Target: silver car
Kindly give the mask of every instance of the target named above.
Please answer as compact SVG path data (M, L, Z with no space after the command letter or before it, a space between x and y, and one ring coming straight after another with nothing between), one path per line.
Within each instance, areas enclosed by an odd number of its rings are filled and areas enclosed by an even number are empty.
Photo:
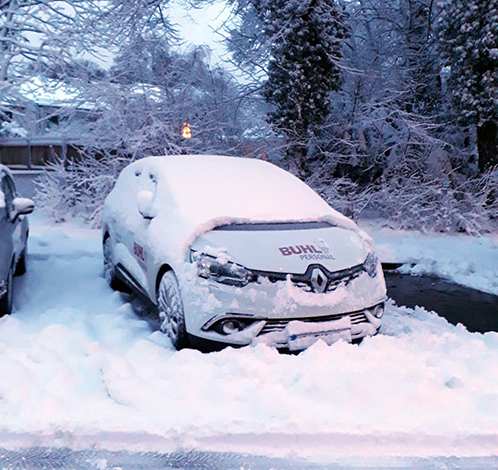
M254 159L202 155L151 157L136 161L123 170L104 205L103 224L104 275L111 287L133 289L158 307L162 328L177 349L187 346L210 350L228 346L243 346L262 342L283 350L301 351L320 339L329 344L340 339L355 342L378 332L382 322L386 289L383 273L370 238L351 221L334 210L310 188L291 174L269 163Z
M0 182L1 186L0 199L0 316L12 313L13 297L13 276L21 275L25 273L27 266L27 242L29 229L27 215L33 212L34 204L32 200L18 196L10 170L6 166L0 165Z

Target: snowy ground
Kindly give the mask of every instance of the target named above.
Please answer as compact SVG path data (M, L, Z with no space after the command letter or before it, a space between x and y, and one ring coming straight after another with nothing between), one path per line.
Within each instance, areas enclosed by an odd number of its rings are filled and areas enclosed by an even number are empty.
M119 293L112 292L102 277L100 232L68 224L53 226L33 217L30 238L30 262L26 276L16 279L15 313L0 319L0 443L6 449L39 446L138 451L173 452L180 449L187 450L248 453L280 457L305 458L315 462L346 462L398 457L498 457L498 333L472 334L421 308L410 309L389 304L381 334L355 346L341 342L328 346L320 342L298 356L281 355L265 345L210 354L189 350L173 352L167 339L148 322L139 317ZM383 261L417 262L413 270L443 274L465 284L498 294L498 239L405 234L371 228Z
M373 237L382 262L389 262L406 263L401 272L412 274L432 274L448 280L492 294L498 295L498 234L491 236L473 237L451 234L425 234L415 231L398 231L383 227L378 223L363 223L359 225Z

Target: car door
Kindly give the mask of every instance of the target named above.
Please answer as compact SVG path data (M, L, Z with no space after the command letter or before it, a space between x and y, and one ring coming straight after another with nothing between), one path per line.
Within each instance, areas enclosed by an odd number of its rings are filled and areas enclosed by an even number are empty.
M13 241L14 256L16 257L16 263L27 242L28 232L28 224L27 215L17 212L17 217L13 221L14 200L19 197L15 184L12 178L9 174L6 174L4 180L5 185L10 198L12 198L7 206L9 211L9 217L13 226L13 233L12 237ZM19 207L17 207L16 211L19 211Z
M149 255L148 250L148 228L151 221L141 213L140 206L146 191L153 200L156 190L156 182L154 177L150 175L148 169L144 168L134 173L131 178L125 182L127 189L126 193L127 201L127 216L113 222L116 227L116 246L114 255L117 266L121 271L127 281L131 286L145 295L149 295L148 276Z
M13 209L13 202L15 195L15 187L9 175L3 172L0 174L1 180L0 184L2 193L0 196L0 279L3 280L6 278L14 257L15 245L19 244L19 240L14 240L15 236L20 234L16 231L19 221L12 222L10 215Z

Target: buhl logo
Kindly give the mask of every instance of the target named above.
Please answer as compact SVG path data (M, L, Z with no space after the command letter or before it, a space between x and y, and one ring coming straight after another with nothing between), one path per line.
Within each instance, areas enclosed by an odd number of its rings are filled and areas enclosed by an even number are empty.
M286 256L306 254L319 254L323 253L322 251L317 249L314 245L295 245L297 246L280 247L279 249L282 255Z
M302 260L308 260L327 259L332 260L336 258L329 253L328 245L324 244L326 246L326 250L322 250L318 248L313 244L308 245L299 245L280 247L279 248L280 253L284 256L291 256L295 255L299 256ZM320 248L324 248L321 245Z

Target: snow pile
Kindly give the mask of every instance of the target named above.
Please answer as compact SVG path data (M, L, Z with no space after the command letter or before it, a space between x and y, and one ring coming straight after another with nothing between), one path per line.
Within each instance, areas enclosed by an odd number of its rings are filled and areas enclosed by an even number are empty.
M40 445L169 452L178 449L230 451L325 459L356 455L437 455L488 456L497 454L498 418L498 333L470 334L461 326L454 327L433 313L388 305L381 334L354 345L341 341L329 346L320 341L300 355L281 355L264 344L239 350L231 349L207 355L192 350L174 351L166 337L154 329L158 326L139 316L120 294L110 291L102 277L101 233L68 225L51 227L35 219L31 226L30 265L26 276L16 279L15 314L0 319L0 366L3 372L0 387L1 438L3 448Z
M362 224L362 228L373 237L381 263L405 263L400 272L412 274L432 274L481 291L498 295L498 234L478 237L473 237L462 235L435 233L423 233L416 231L398 231L373 225Z

